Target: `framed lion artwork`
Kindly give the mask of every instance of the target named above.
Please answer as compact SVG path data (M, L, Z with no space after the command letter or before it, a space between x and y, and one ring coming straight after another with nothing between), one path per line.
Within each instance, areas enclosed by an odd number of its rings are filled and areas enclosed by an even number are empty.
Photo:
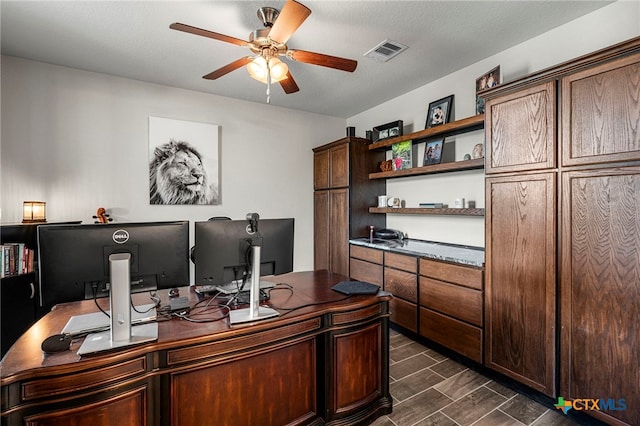
M150 204L161 205L215 205L220 204L219 188L220 184L219 173L219 132L218 125L154 117L149 116L149 188Z

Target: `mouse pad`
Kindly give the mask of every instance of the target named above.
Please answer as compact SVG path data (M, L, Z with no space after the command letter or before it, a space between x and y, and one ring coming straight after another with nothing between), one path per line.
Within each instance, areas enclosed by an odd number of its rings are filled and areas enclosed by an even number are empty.
M364 294L371 295L376 294L380 288L379 286L370 283L358 281L344 281L338 283L332 287L332 290L345 294L351 295Z

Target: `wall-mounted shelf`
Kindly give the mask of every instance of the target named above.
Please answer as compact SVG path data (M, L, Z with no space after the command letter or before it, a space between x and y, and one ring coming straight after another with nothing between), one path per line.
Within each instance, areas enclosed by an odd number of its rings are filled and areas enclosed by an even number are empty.
M454 216L484 216L484 209L453 209L449 208L439 209L419 207L402 207L398 208L388 207L369 207L369 213L381 213L385 214L389 213L400 214L430 214Z
M369 179L385 179L421 175L442 173L467 170L482 169L484 168L484 158L444 163L394 171L369 173Z
M369 207L369 213L394 214L422 214L445 215L477 216L484 216L485 209L481 208L389 208Z
M410 140L415 141L431 138L452 136L458 134L483 129L484 127L484 114L480 114L474 116L441 125L405 135L387 139L369 145L369 150L383 150L390 149L394 143Z
M482 114L405 135L392 138L370 144L368 150L389 150L394 143L410 140L414 142L430 138L445 137L482 129L484 128L484 114ZM393 171L369 173L369 179L385 179L453 172L480 169L484 169L484 158L451 162ZM388 214L446 215L467 216L484 217L484 208L389 208L369 207L369 213Z

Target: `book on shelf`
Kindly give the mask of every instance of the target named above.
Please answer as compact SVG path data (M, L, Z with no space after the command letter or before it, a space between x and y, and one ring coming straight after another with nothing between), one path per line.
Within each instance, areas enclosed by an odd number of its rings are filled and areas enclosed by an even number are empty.
M7 244L0 245L0 277L6 277L33 272L34 270L34 251L26 247L24 243L9 243Z
M419 203L419 207L424 208L443 208L445 207L444 203L435 203L432 202L428 203Z

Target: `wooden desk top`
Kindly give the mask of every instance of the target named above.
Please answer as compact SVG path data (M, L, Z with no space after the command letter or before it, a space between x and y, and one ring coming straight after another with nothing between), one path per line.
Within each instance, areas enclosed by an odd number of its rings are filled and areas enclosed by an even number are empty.
M266 304L281 313L279 317L246 324L229 325L228 318L213 322L196 323L177 318L158 322L158 341L150 343L83 357L76 354L84 338L73 341L70 351L45 356L41 350L41 342L49 336L60 333L71 316L99 311L93 300L60 304L35 324L12 346L0 365L0 385L5 386L27 376L50 375L53 369L58 375L78 369L78 363L84 363L83 368L97 367L155 351L221 340L292 324L329 313L345 312L367 307L389 299L391 295L381 291L375 296L347 296L330 289L336 283L348 279L344 276L324 271L293 272L270 278L271 281L290 285L292 289L278 288L271 291L271 298ZM190 287L182 287L179 296L188 296L192 305L199 301L199 297ZM148 292L132 295L135 305L150 303ZM158 291L162 306L169 304L168 290ZM108 309L108 297L97 301L104 309ZM224 314L219 311L215 316L220 317Z

